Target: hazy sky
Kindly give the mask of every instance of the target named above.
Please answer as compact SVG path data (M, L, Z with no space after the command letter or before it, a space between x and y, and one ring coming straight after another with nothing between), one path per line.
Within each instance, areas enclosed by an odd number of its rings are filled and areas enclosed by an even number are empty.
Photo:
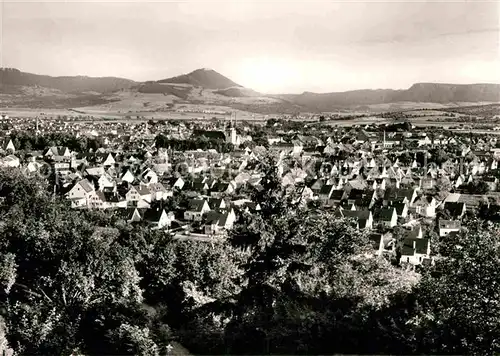
M500 2L392 2L260 1L251 1L133 2L12 2L0 0L1 18L1 65L39 74L64 75L116 76L139 80L157 80L188 72L201 67L211 68L244 86L270 93L311 91L322 92L367 88L405 88L416 82L444 82L459 83L500 82Z

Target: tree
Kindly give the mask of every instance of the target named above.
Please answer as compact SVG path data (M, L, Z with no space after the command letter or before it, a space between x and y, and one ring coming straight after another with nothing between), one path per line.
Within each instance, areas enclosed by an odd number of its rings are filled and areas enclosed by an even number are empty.
M467 184L466 188L469 193L472 194L478 194L483 195L489 192L490 188L488 184L485 181L481 180L477 180L471 182Z
M425 273L416 293L419 306L417 315L410 321L417 327L422 338L421 349L416 352L447 354L492 354L500 352L500 277L497 272L500 255L499 243L500 229L498 225L473 219L468 225L465 230L456 235L451 235L440 244L440 252L445 258L438 260L434 268Z
M0 194L5 198L0 208L3 215L0 233L2 240L0 246L1 276L4 292L1 300L6 310L4 317L8 330L7 337L12 348L19 353L67 354L75 350L91 353L120 353L118 347L108 335L125 323L142 329L147 327L148 317L141 311L142 291L139 285L140 277L135 265L141 256L116 228L97 226L93 214L68 209L65 202L53 200L36 178L23 178L20 174L0 172ZM96 315L106 319L96 319Z

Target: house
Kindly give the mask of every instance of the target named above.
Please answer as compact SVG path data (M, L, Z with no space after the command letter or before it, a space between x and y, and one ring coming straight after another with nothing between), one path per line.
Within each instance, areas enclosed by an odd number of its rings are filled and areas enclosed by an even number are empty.
M418 227L406 232L406 233L404 237L407 238L423 238L423 233L422 228L419 224Z
M147 209L143 215L143 220L147 222L151 225L153 229L157 229L168 228L170 227L172 222L175 218L173 213L166 213L164 209Z
M414 266L422 264L423 260L430 258L430 240L426 238L416 238L406 237L403 241L401 252L400 263L408 263L414 265Z
M312 191L313 191L315 195L318 195L320 192L322 187L325 183L324 180L320 179L316 179L312 185L310 187Z
M116 188L116 185L114 180L107 174L101 174L97 180L97 185L99 190L103 190L107 188Z
M396 209L397 216L399 217L406 218L408 214L408 204L406 203L396 203L392 206Z
M211 210L217 211L226 208L226 204L224 200L225 199L215 198L209 198L208 201L209 206Z
M388 208L382 208L375 212L375 217L376 223L382 224L383 225L389 228L391 228L397 225L397 213L396 208L392 207Z
M54 147L50 147L46 152L44 156L50 158L52 158L56 156L60 156L69 157L71 156L71 152L67 147L57 146L52 146Z
M205 193L209 188L208 189L208 184L205 182L194 181L192 185L192 186L191 190L195 192L201 193Z
M411 207L417 196L417 189L410 189L392 188L386 190L384 194L383 203L384 206L392 205L396 203L406 203Z
M350 218L350 219L354 219L356 223L356 227L359 229L371 229L373 226L373 216L370 210L360 210L356 211L348 210L339 210L340 214L341 217Z
M143 217L144 209L136 208L124 208L126 209L121 209L117 210L117 214L122 217L129 223L134 222L138 222L142 221Z
M112 189L106 189L102 191L97 191L100 193L99 198L102 202L102 205L99 207L105 209L112 208L127 208L127 201L114 190Z
M449 235L451 233L455 232L459 232L461 228L461 222L456 220L448 220L440 219L438 224L439 232L439 236L442 237Z
M190 221L200 221L202 220L202 216L209 211L210 211L210 208L207 201L203 199L193 199L189 201L189 208L184 213L184 219Z
M173 190L177 189L182 190L185 184L185 181L180 177L176 178L173 178L171 181L172 184L171 185Z
M99 209L106 208L105 204L105 200L106 200L103 192L101 191L94 191L96 190L89 192L87 196L87 204L88 208L93 209Z
M14 145L12 139L9 138L8 142L6 139L3 143L2 148L3 150L8 152L15 153L16 150Z
M332 185L324 184L320 189L318 196L319 196L319 200L325 204L327 203L334 189L334 186Z
M20 166L20 162L19 158L11 154L12 155L9 155L0 159L0 167L5 167L16 168Z
M169 197L173 196L173 192L171 190L167 190L163 184L161 183L151 183L147 185L147 186L150 192L152 201L153 200L165 200Z
M239 208L241 211L252 212L250 213L256 212L261 210L261 207L259 203L252 202L251 200L247 199L237 199L239 200L232 201L232 205Z
M128 206L135 207L143 207L138 203L142 201L149 203L147 205L152 201L152 195L150 190L147 186L139 185L137 186L131 186L129 190L125 195Z
M110 153L106 154L101 154L99 158L100 164L104 167L114 166L116 162L112 154Z
M373 248L373 255L377 256L381 256L385 252L391 252L394 247L394 240L392 234L390 233L383 234L379 233L370 233L368 237Z
M131 184L134 182L135 178L135 177L130 170L128 170L121 176L121 180L124 181L125 181Z
M76 183L67 194L67 198L71 200L71 207L75 208L87 206L87 201L89 196L95 189L92 183L90 183L87 179L83 179Z
M417 198L414 203L412 209L416 214L422 216L431 218L435 217L438 204L435 198L431 196L427 195L422 195Z
M142 180L146 183L158 183L158 176L156 172L149 168L145 170L141 175Z
M210 235L215 235L219 234L224 230L228 230L232 228L236 218L233 208L228 211L224 211L220 212L216 211L211 211L207 213L206 220L204 226L205 234Z
M219 182L214 185L210 193L210 196L215 198L219 198L223 196L224 195L232 194L234 192L235 188L233 184L231 183L227 183Z

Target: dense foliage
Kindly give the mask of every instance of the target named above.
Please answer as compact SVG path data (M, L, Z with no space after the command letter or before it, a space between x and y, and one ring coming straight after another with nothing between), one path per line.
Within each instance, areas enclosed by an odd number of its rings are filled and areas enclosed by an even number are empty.
M35 135L22 131L17 132L15 131L9 135L16 149L23 150L37 150L44 151L49 148L55 146L59 146L68 147L71 151L84 152L91 150L95 150L102 146L102 139L98 138L80 137L67 133L51 133L40 135Z
M156 136L155 144L156 142L156 147L169 148L176 151L196 150L199 149L203 150L214 149L220 152L225 153L230 152L234 150L234 145L223 140L216 138L208 138L203 136L190 139L171 139L164 135L160 134Z

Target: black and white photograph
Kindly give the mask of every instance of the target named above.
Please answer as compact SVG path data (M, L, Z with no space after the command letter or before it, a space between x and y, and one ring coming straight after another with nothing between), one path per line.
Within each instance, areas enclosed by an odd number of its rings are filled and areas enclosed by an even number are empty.
M332 0L205 0L148 1L130 0L0 1L0 356L45 355L49 356L336 355L500 355L500 1Z

